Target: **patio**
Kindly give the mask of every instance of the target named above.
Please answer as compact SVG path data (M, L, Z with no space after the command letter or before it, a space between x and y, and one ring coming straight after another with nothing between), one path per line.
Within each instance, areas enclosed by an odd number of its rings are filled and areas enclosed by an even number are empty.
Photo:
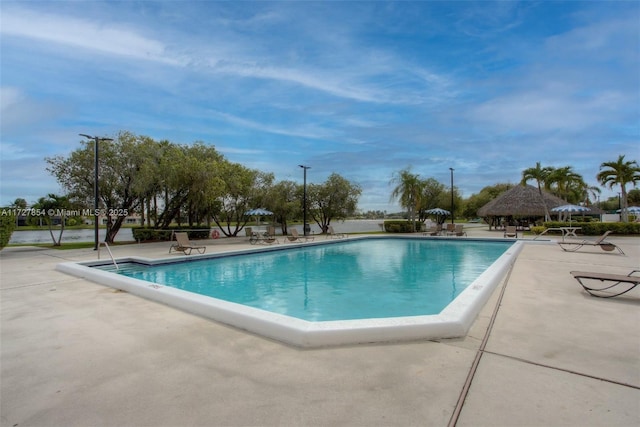
M636 289L626 297L606 300L590 297L568 273L577 270L625 273L640 266L640 238L612 237L628 256L592 251L566 253L554 244L527 244L503 284L496 291L466 337L456 339L301 350L124 293L55 271L58 262L96 259L94 250L49 250L9 247L0 252L1 328L1 425L129 426L362 425L478 426L515 425L627 426L640 424L640 310L640 294ZM167 257L168 243L115 246L114 256ZM205 241L208 252L252 247L246 238ZM470 228L471 238L497 234Z

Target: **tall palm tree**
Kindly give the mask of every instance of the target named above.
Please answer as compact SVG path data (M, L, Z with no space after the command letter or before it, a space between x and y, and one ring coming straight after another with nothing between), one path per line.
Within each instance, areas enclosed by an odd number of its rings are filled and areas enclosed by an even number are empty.
M521 183L523 186L526 185L529 180L535 180L537 185L541 200L543 204L545 212L545 220L550 220L550 214L547 206L544 200L542 193L542 184L546 182L548 176L553 169L549 167L542 167L540 162L536 162L536 166L531 168L525 169L522 173L522 178Z
M391 200L398 199L401 206L407 209L410 222L411 222L412 231L415 232L415 214L419 206L423 183L420 179L418 174L411 173L411 167L408 167L398 172L394 173L390 183L396 185L391 194Z
M572 166L564 166L566 167L554 168L547 177L547 181L546 183L555 195L573 203L577 202L576 197L576 189L581 189L586 185L581 175L572 170Z
M609 186L612 190L615 185L620 185L622 210L621 213L623 222L628 222L628 217L627 206L628 208L626 185L631 183L635 187L637 182L640 181L640 168L636 161L625 161L625 155L620 155L616 161L603 162L600 166L600 171L596 177L603 186Z

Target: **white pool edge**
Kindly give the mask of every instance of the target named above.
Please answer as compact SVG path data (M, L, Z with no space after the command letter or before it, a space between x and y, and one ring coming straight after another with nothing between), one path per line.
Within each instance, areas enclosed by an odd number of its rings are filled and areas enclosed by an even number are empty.
M309 348L369 343L411 341L462 337L466 334L495 289L507 274L523 247L525 241L517 241L439 314L435 315L334 321L311 322L173 288L115 274L92 267L97 261L59 263L56 269L62 272L120 290L254 333L298 347ZM224 252L220 256L254 252L250 251ZM140 258L131 257L119 261L140 261ZM158 263L167 260L143 260L147 262Z

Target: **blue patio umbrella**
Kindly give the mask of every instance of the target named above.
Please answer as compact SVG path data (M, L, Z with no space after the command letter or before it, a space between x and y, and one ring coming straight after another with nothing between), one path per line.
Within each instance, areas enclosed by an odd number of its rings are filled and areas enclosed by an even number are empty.
M446 216L450 215L450 212L444 209L438 208L434 208L432 209L426 210L425 213L429 214Z
M626 207L626 212L631 214L636 215L640 214L640 207L636 206L631 206L627 208ZM623 210L619 209L615 212L617 213L621 213L621 211Z
M424 212L430 215L436 215L436 222L439 224L444 223L444 217L449 216L450 212L444 209L440 208L432 208L434 209L429 209ZM441 222L440 217L443 217Z
M262 208L256 208L245 212L245 215L252 216L258 216L273 215L273 212L270 211Z
M245 215L250 216L255 216L258 218L257 223L258 227L260 224L260 217L263 216L273 215L273 212L270 211L262 208L256 208L245 212Z
M568 213L569 215L569 222L571 226L571 214L573 213L582 212L582 213L586 212L591 211L591 209L587 207L577 205L567 204L569 205L564 205L552 208L551 210L552 212L563 213Z

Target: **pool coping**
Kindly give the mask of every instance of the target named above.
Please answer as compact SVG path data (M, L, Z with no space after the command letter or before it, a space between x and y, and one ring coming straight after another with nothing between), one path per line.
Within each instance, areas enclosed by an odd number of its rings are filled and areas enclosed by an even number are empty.
M495 289L512 267L525 242L514 239L463 238L467 241L514 241L513 245L479 276L453 301L438 314L418 316L313 322L189 292L167 286L155 284L93 268L98 265L110 264L111 260L101 260L59 263L55 268L59 271L123 291L241 329L298 347L311 348L356 344L454 338L466 335L477 316ZM175 257L153 259L138 257L119 258L115 262L135 262L152 265L216 258L336 243L343 240L329 240L264 247L188 256L177 261ZM406 239L462 241L459 238L400 236ZM366 235L348 238L352 240L398 238L399 236L384 236ZM533 244L546 244L543 240Z

